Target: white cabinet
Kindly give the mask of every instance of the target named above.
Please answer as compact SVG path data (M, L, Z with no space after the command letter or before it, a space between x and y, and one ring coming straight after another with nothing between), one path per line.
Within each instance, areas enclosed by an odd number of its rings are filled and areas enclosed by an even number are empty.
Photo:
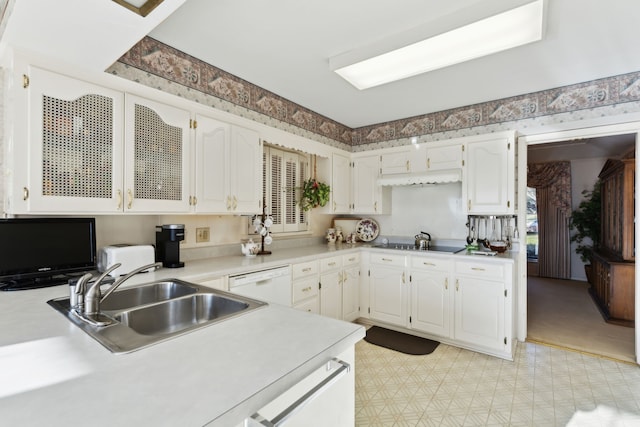
M327 258L323 258L319 260L320 266L320 314L337 319L342 319L342 291L341 287L342 281L342 264L340 256L334 256Z
M355 425L355 350L353 346L341 353L334 355L308 376L263 407L237 427L251 427L284 425L292 427L351 427Z
M31 66L25 73L28 81L13 84L16 99L13 123L5 141L8 155L5 162L5 178L8 185L5 209L12 213L64 213L68 212L87 213L106 213L123 211L123 146L124 94L120 92L39 69Z
M467 214L513 214L515 206L515 145L513 133L508 135L496 136L489 136L490 139L482 139L465 143L466 163L465 173L463 177L463 196L466 200Z
M407 326L408 298L408 279L405 267L405 256L400 255L374 252L370 256L370 274L369 281L370 303L370 319L377 320L399 326Z
M320 271L320 314L330 317L347 321L353 321L359 317L359 289L360 267L360 253L353 253L340 256L338 255L319 259Z
M455 305L454 309L455 315L453 338L458 341L493 352L497 355L508 358L512 358L513 304L513 297L512 292L513 284L512 265L508 263L494 263L475 261L456 261L455 266L455 288L454 295Z
M190 147L189 131L191 118L189 111L128 94L125 98L125 148L124 159L125 165L124 208L125 212L153 212L184 213L189 212L189 201L190 179L189 175Z
M293 306L293 307L300 310L318 314L320 313L319 284L319 265L317 260L305 262L292 265Z
M351 176L350 157L345 155L335 153L332 155L331 174L331 192L330 213L350 213L351 205Z
M11 213L117 213L121 212L150 213L185 213L189 211L189 191L191 183L189 164L191 154L190 139L190 113L186 110L112 90L30 66L26 96L28 106L13 126L16 136L24 137L18 128L28 129L28 144L13 145L7 169L11 171L7 209Z
M416 330L449 338L452 309L451 304L451 288L450 283L453 264L451 260L438 257L412 256L410 266L411 305L410 316L410 327Z
M391 197L390 188L378 185L377 181L380 171L380 155L369 155L365 156L354 157L352 161L353 167L352 175L353 189L353 213L358 214L385 214L390 213Z
M254 214L260 211L262 196L262 145L257 132L199 115L196 119L196 134L195 203L197 212L215 213Z
M463 168L463 144L454 144L452 145L447 145L431 147L427 146L426 149L426 171L434 171L450 169Z
M359 317L360 313L360 253L354 253L342 256L343 271L342 272L342 320L349 321L354 321Z
M412 164L411 160L414 155L414 151L412 147L408 147L398 151L386 152L381 155L381 174L386 175L412 172Z

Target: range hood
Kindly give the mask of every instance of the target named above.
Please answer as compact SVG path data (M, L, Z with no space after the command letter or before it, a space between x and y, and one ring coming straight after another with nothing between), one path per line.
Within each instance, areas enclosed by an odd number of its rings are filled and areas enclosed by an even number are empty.
M382 176L377 181L378 185L385 186L401 186L427 184L442 184L447 183L460 182L462 178L462 169L449 169L443 170L420 173L398 174Z

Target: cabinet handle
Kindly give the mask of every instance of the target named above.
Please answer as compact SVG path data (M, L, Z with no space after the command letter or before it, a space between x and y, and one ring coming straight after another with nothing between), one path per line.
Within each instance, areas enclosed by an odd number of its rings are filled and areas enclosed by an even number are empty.
M477 271L485 271L485 269L480 267L473 267L470 269Z
M311 291L313 289L310 287L305 287L307 288L303 288L302 291L305 292Z
M406 162L406 170L409 171L410 171L410 162L408 159Z
M335 262L331 262L327 264L330 266L333 266L337 264Z
M392 262L392 259L385 258L381 258L382 261L391 262Z
M117 210L120 210L122 206L122 192L119 188L117 191Z
M226 198L226 207L228 211L231 210L231 198L232 197L228 196Z
M334 200L333 205L333 210L335 213L336 209L336 203Z
M130 209L132 208L133 196L132 190L130 189L128 189L128 201L127 208Z
M309 267L305 268L304 269L303 267L302 272L307 272L313 270Z
M23 187L23 201L26 201L29 197L29 189L27 187Z
M237 198L234 194L233 199L233 210L236 210L237 208Z
M424 262L422 263L426 266L436 266L436 264L429 262Z
M350 258L348 258L349 263L350 262L355 261L356 258L354 257Z
M403 272L402 275L402 283L405 284L406 282L405 272Z
M459 281L457 278L455 283L456 289L457 292L459 289Z
M377 212L377 203L378 205L377 201L375 202L374 203L374 211Z
M336 364L340 367L335 372L323 380L297 400L290 406L285 409L271 420L267 420L258 413L253 414L250 418L262 426L276 427L284 424L287 419L297 412L316 397L327 389L350 371L350 365L347 363L336 358L332 358L327 364L327 371L332 370Z
M23 74L23 88L25 88L25 89L29 87L30 81L29 77L25 74Z
M468 211L472 210L471 209L471 201L469 198L468 203Z
M448 278L445 278L445 290L448 290Z
M430 158L427 158L427 169L430 169Z

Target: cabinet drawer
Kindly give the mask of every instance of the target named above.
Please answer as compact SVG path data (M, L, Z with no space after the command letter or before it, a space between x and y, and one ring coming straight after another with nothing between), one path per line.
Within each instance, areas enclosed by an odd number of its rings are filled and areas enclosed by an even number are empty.
M446 271L450 271L453 266L453 261L449 259L441 258L435 258L419 256L412 256L411 259L410 265L412 269L431 270Z
M333 256L335 257L324 258L319 260L320 266L320 272L323 273L328 271L337 269L341 267L341 257L339 256Z
M360 263L360 253L354 253L346 255L345 256L344 254L342 258L343 266L355 265Z
M292 276L293 280L298 278L316 274L318 273L318 262L314 260L309 262L294 264L292 266Z
M392 255L384 253L372 253L370 258L370 262L372 263L386 265L390 266L403 267L405 266L405 256L401 255Z
M320 314L319 300L318 296L313 298L305 301L295 305L294 308L298 310L309 312L309 313Z
M478 277L486 277L503 278L505 270L504 265L500 263L486 263L467 261L458 261L455 268L456 274L472 275Z
M318 282L317 278L313 277L306 278L300 279L293 282L293 305L308 298L313 297L318 295Z

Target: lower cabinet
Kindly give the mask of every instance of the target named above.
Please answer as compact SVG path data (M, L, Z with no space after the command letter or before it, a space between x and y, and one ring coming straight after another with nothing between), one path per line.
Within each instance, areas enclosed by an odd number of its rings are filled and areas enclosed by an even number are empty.
M359 317L359 287L360 265L360 256L358 252L350 254L325 258L319 260L320 266L320 314L330 317L347 321L353 321Z
M440 258L418 257L411 257L410 269L411 307L409 320L411 329L446 337L450 335L451 300L450 279L453 263L449 260Z
M512 360L513 356L514 305L513 282L513 263L509 260L480 260L460 255L447 256L427 255L417 255L405 256L371 251L368 255L367 272L362 282L361 303L365 305L361 317L370 323L397 327L401 330L441 341L445 343ZM365 308L368 297L369 309Z
M320 366L316 370L245 420L239 427L288 425L286 426L315 426L350 427L355 425L355 349L351 347Z
M406 327L408 318L407 314L408 308L407 302L408 300L408 283L405 264L405 256L393 254L379 253L371 253L370 258L369 283L370 299L369 315L371 319L388 323L394 325Z
M489 353L511 358L512 354L513 326L513 284L512 263L492 263L476 261L459 261L455 263L454 304L454 318L453 339L457 341L480 347Z

